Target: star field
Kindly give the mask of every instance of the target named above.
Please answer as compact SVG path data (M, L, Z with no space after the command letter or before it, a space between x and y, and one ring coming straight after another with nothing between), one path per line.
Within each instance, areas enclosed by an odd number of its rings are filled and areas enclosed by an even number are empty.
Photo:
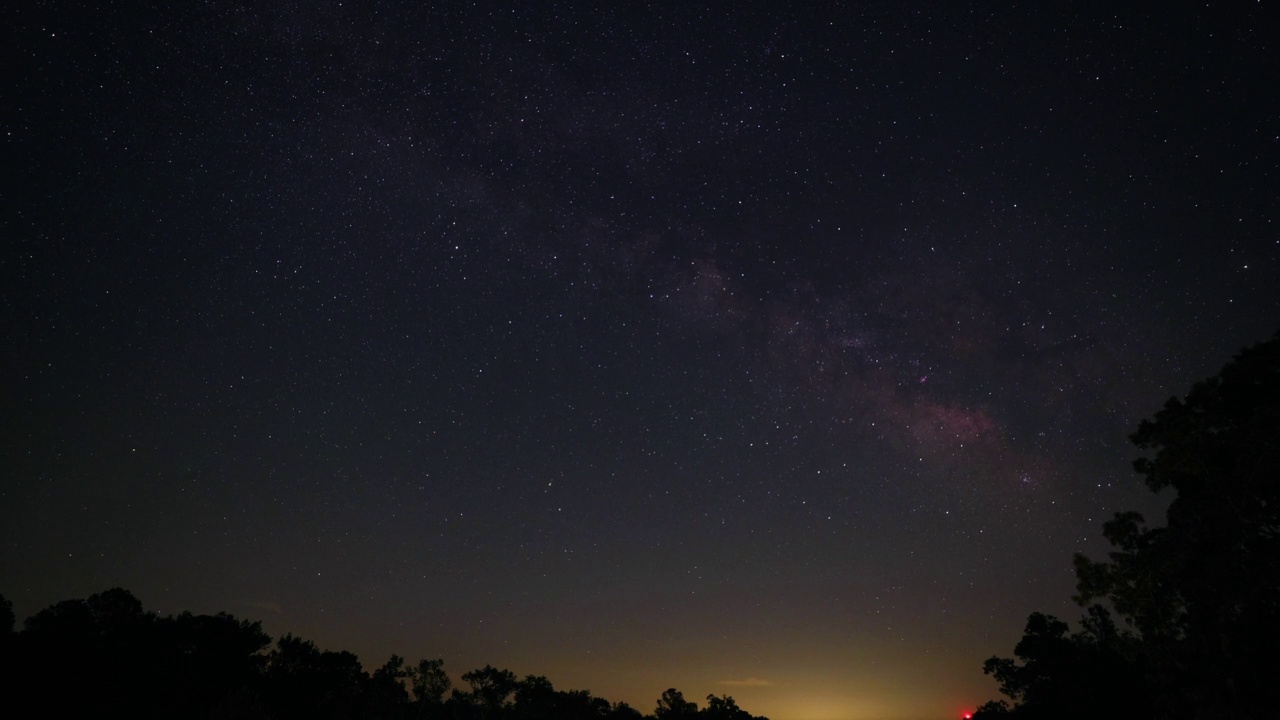
M1011 648L1032 609L1075 619L1071 553L1103 549L1100 525L1119 509L1160 510L1130 469L1135 424L1279 326L1280 251L1274 10L1266 3L1126 9L1072 3L996 10L883 3L792 9L442 3L412 8L386 2L141 8L42 3L6 10L13 82L3 124L9 165L0 268L4 428L0 459L0 588L22 618L55 601L123 585L158 612L225 610L379 663L389 655L443 657L454 676L488 663L649 709L663 689L734 695L745 709L778 720L953 717L996 694L981 661Z

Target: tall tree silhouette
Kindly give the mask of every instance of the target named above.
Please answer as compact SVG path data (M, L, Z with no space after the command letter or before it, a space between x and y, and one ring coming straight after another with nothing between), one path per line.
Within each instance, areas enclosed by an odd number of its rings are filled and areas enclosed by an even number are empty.
M1027 717L1057 717L1057 713L1087 712L1093 716L1139 716L1155 718L1269 718L1272 654L1280 638L1280 334L1270 340L1244 350L1217 375L1195 385L1183 400L1170 399L1152 419L1143 421L1131 438L1138 448L1155 454L1135 461L1135 468L1152 491L1174 490L1163 527L1147 528L1139 512L1121 512L1104 525L1104 535L1115 548L1104 562L1076 555L1077 603L1090 608L1083 631L1072 636L1058 620L1034 614L1015 652L1020 661L992 657L983 669L1000 680L1002 691L1016 701L1010 713ZM1108 605L1124 620L1125 630L1118 629L1097 603ZM1081 708L1061 696L1080 697L1091 692L1093 707ZM979 715L1000 714L1000 707L989 703Z
M1261 712L1269 705L1270 675L1259 662L1270 655L1280 637L1280 336L1243 351L1216 376L1195 385L1184 400L1170 399L1154 418L1143 422L1130 439L1141 449L1156 452L1134 462L1152 492L1170 488L1176 493L1167 511L1165 528L1146 528L1138 513L1119 513L1104 529L1116 549L1104 563L1077 555L1078 602L1108 601L1140 631L1146 643L1144 657L1160 711L1171 716L1190 710L1198 717L1241 717L1242 712Z

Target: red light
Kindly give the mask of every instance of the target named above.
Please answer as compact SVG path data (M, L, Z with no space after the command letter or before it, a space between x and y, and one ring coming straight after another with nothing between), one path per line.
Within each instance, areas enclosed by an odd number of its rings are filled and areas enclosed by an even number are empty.
M963 714L963 720L972 720L972 714L967 712Z

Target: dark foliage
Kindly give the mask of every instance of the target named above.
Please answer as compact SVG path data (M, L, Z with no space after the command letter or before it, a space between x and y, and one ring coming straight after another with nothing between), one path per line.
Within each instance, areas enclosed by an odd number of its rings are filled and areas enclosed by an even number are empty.
M520 681L511 671L487 666L461 675L469 690L454 689L441 660L424 659L412 666L395 654L370 675L351 652L322 651L312 642L287 634L273 644L260 625L225 614L162 617L146 611L132 593L116 588L83 599L60 602L30 617L20 632L14 632L12 605L0 595L0 717L100 717L292 720L643 720L646 716L624 703L613 703L580 690L558 691L547 678L531 675ZM731 697L708 696L709 706L701 711L674 689L666 691L658 702L659 717L713 720L760 720L739 709Z
M4 637L12 634L14 630L15 618L11 603L6 598L0 597L0 637Z
M262 668L261 652L270 641L257 624L240 621L228 615L160 617L144 611L137 599L119 587L81 600L63 601L29 617L23 630L8 637L4 644L2 688L6 704L38 708L41 715L64 717L101 713L104 708L117 708L141 716L207 715L207 710L234 692L255 682Z
M1184 400L1172 399L1130 437L1139 449L1156 453L1135 461L1135 468L1152 491L1174 490L1164 527L1147 528L1138 512L1119 513L1104 525L1104 535L1115 548L1103 562L1076 555L1077 602L1088 610L1081 632L1073 633L1058 619L1033 613L1013 659L991 658L984 667L1014 704L988 703L974 717L1009 715L1021 718L1112 717L1241 719L1271 717L1267 687L1275 663L1270 657L1280 638L1280 337L1244 350L1216 376L1195 385ZM1123 619L1123 629L1117 628L1105 606Z
M664 692L658 702L654 715L659 720L688 720L697 717L698 710L696 703L686 700L681 692L672 688Z

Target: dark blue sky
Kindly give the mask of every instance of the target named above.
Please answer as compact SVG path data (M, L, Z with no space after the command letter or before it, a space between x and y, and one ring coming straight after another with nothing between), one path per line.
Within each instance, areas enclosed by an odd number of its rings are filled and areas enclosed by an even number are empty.
M663 689L734 695L745 709L780 720L951 717L997 694L981 661L1010 650L1033 609L1075 618L1071 553L1104 551L1099 526L1117 509L1160 510L1132 472L1126 435L1165 401L1280 327L1276 55L1264 30L1277 20L1267 3L1125 9L1082 3L980 9L937 3L696 8L687 3L601 8L564 4L442 3L425 10L386 2L140 8L48 3L5 10L12 83L5 111L6 176L0 278L4 427L0 456L0 587L22 618L55 601L124 585L156 611L229 611L380 663L388 654L443 658L454 675L488 663L649 709Z

